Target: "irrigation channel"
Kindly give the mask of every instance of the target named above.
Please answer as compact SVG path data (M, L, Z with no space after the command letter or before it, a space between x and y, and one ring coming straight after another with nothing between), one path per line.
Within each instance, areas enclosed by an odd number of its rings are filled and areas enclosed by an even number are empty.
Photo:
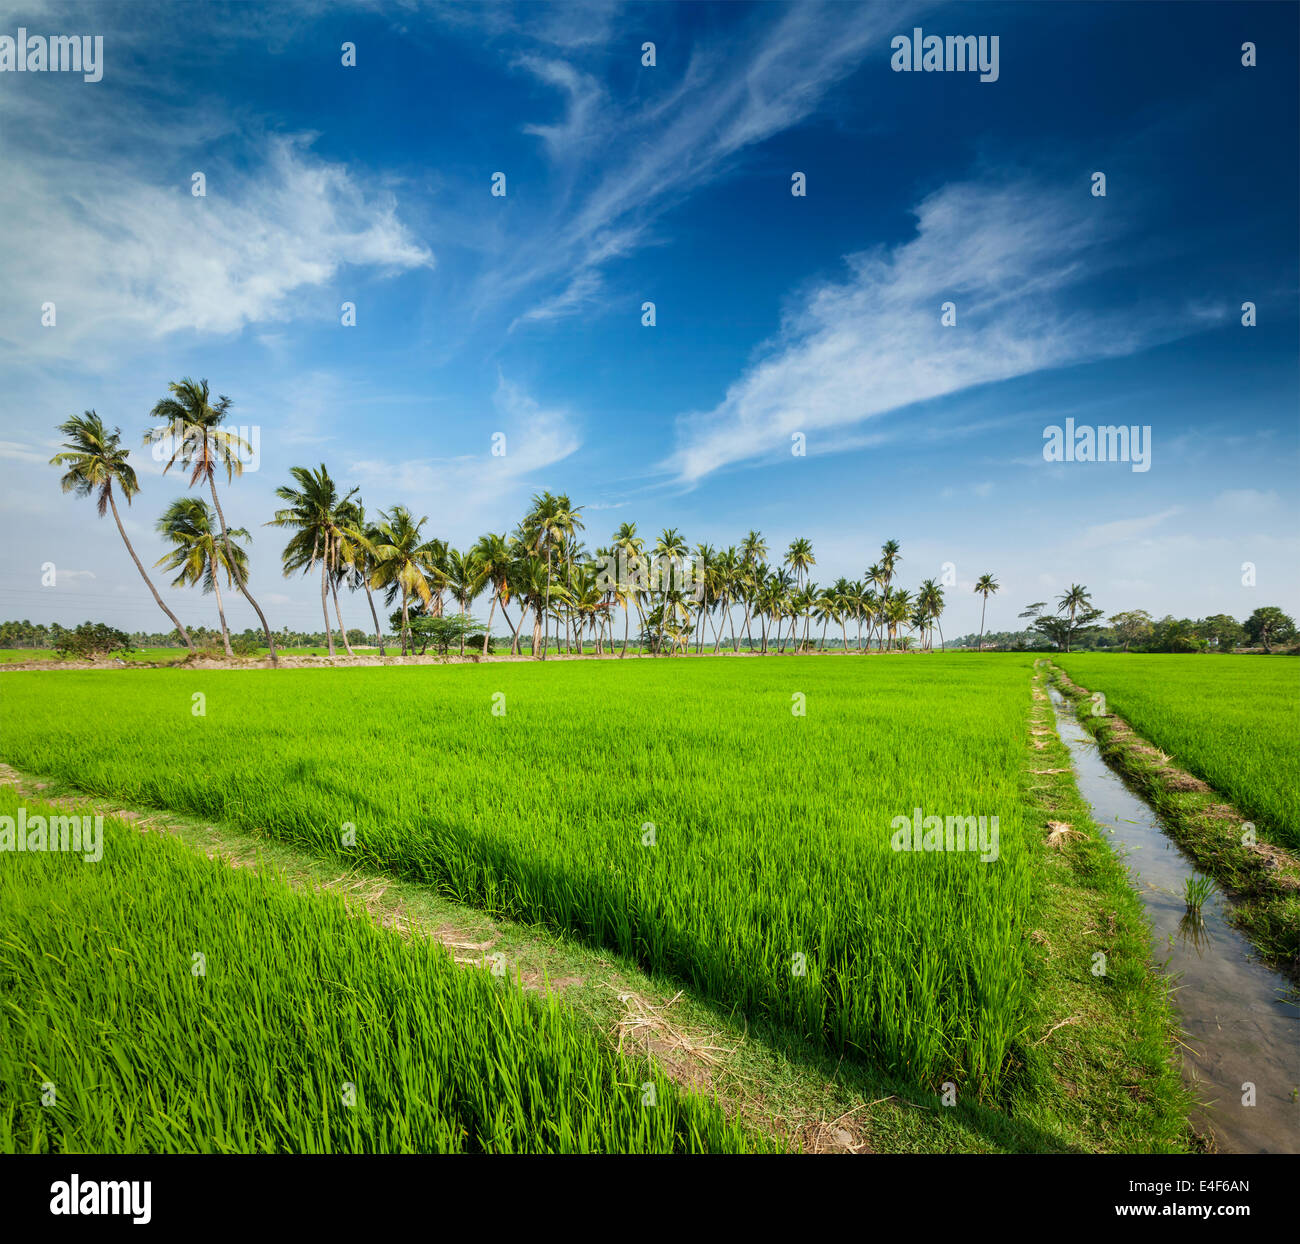
M1194 1122L1213 1131L1220 1152L1300 1153L1300 1106L1293 1095L1300 1084L1300 1014L1286 979L1257 960L1245 938L1227 922L1225 898L1217 891L1205 901L1200 922L1187 913L1183 882L1196 872L1192 863L1166 834L1157 815L1104 761L1097 746L1055 687L1049 689L1059 732L1069 750L1079 790L1091 806L1095 823L1112 834L1112 843L1126 859L1153 928L1153 955L1176 981L1175 1000L1185 1032L1184 1074L1203 1106ZM1255 1105L1242 1104L1247 1084L1254 1084Z

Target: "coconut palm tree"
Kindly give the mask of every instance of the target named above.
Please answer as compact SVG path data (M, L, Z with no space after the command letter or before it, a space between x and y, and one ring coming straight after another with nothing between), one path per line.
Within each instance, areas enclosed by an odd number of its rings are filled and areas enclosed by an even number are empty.
M375 627L376 643L381 658L386 655L382 629L375 605L371 588L378 563L375 556L375 544L379 536L378 527L369 522L363 505L359 500L345 502L339 506L340 524L361 536L352 546L353 550L349 570L349 587L354 590L358 587L364 588Z
M741 584L744 594L746 607L744 625L748 646L752 649L752 636L750 632L751 617L755 594L759 591L767 571L764 563L768 553L768 546L761 533L755 530L750 530L741 544L742 567L741 574ZM760 566L764 567L764 575L758 575L755 569Z
M682 568L681 563L688 550L685 539L677 528L667 528L662 530L653 550L658 575L652 577L652 582L668 601L680 581ZM677 599L672 600L672 608L665 611L665 619L670 613L676 616L680 611L680 591L677 591ZM660 629L658 642L656 646L656 655L661 651L663 638L670 634L670 628L666 625Z
M328 595L336 568L343 559L335 555L344 547L353 555L361 543L356 533L344 530L340 517L352 520L356 515L340 508L350 505L355 488L342 499L323 462L316 470L294 466L290 472L298 486L282 485L276 489L276 496L287 504L266 525L294 531L281 556L283 573L286 578L296 573L309 573L319 561L321 579L320 594L329 656L334 657L335 649L328 608ZM341 630L342 622L335 591L335 602ZM350 656L352 652L344 634L344 642Z
M922 609L926 622L926 626L931 629L937 624L944 607L944 601L942 589L936 580L932 578L922 582L918 594L918 602ZM939 628L942 648L942 630L940 624Z
M272 631L260 606L248 590L246 574L231 550L226 521L216 489L215 478L217 468L226 469L228 483L244 470L240 453L251 452L251 447L237 434L221 426L230 410L232 399L222 394L213 405L207 380L196 381L188 377L168 385L171 396L158 400L149 416L162 421L163 426L145 430L145 444L170 445L171 451L164 473L178 461L191 468L190 487L206 480L220 526L228 560L236 572L236 586L254 610L263 628L272 665L278 667L279 661Z
M712 611L716 606L719 594L717 587L717 573L713 565L717 559L717 552L709 543L697 543L694 554L697 583L700 594L698 598L696 652L697 656L701 653L705 635L705 621L712 622Z
M566 517L557 498L547 491L532 497L531 507L522 524L530 550L536 556L541 557L544 553L547 576L544 601L544 616L549 619L550 607L552 559L555 546L565 538L567 531ZM543 626L541 658L546 659L546 634Z
M446 555L444 563L447 586L458 604L460 613L467 616L471 601L482 591L488 580L487 570L473 548L464 552L451 548ZM464 634L462 629L458 655L464 656Z
M483 645L483 655L488 654L491 637L491 631L496 609L499 603L508 626L509 621L505 608L510 592L510 569L513 557L505 534L488 533L481 537L473 547L472 551L481 569L485 583L492 588L492 603Z
M740 559L735 546L730 546L716 556L714 565L715 571L715 589L721 614L721 623L715 632L714 655L718 653L726 627L730 623L733 650L737 650L733 606L740 567Z
M841 609L840 598L833 586L821 590L816 596L813 608L817 617L823 623L823 630L820 642L820 648L824 653L826 646L827 629L831 621L839 621L841 617Z
M796 589L801 589L805 580L809 575L811 568L816 562L810 541L805 538L796 538L788 547L783 563L794 572ZM806 646L808 635L808 625L811 615L812 600L808 600L805 616L805 626L804 643Z
M872 611L872 622L869 630L868 647L870 647L870 637L875 628L879 607L887 596L890 582L891 572L887 571L884 565L878 562L869 566L865 573L867 582L875 589L875 604Z
M1058 599L1057 613L1064 613L1068 610L1070 626L1066 633L1065 651L1070 651L1070 640L1073 630L1076 613L1080 610L1086 611L1091 608L1091 594L1084 585L1072 584L1068 591L1062 594Z
M887 590L892 584L895 575L897 564L901 559L899 541L891 539L885 542L881 550L881 560L880 564L885 576L883 587Z
M912 617L913 601L910 591L904 589L891 592L887 600L883 602L883 618L888 630L890 651L894 649L899 626L909 625Z
M225 656L234 658L220 586L221 571L225 571L228 587L232 584L235 573L227 559L226 549L214 531L216 520L211 508L199 497L185 496L173 501L158 520L155 530L175 547L154 565L177 573L170 586L177 587L200 585L204 594L215 593ZM248 554L235 541L251 539L246 529L236 528L230 531L232 549L236 559L246 564Z
M986 606L988 597L998 591L1000 586L992 574L984 574L977 581L974 588L974 593L982 595L983 599L981 614L981 625L977 651L982 651L982 636L984 628Z
M100 518L111 509L121 538L132 560L159 607L171 621L186 648L193 654L194 644L187 630L164 602L146 572L125 532L116 504L113 487L116 482L128 504L139 491L138 479L128 460L130 452L120 445L121 429L116 427L110 434L95 410L88 410L79 416L72 416L57 427L65 439L62 451L50 459L50 465L68 468L60 481L62 491L81 497L95 495Z
M618 559L619 577L629 576L624 584L625 637L621 657L625 657L627 652L629 619L628 614L629 603L636 604L641 632L645 630L646 621L642 601L642 595L635 582L643 569L644 542L637 534L636 523L623 523L614 534L612 548ZM644 655L643 645L639 645L638 657Z
M428 516L415 520L407 507L397 505L387 512L380 512L378 531L380 542L375 545L376 567L375 586L385 589L385 602L389 607L400 594L402 621L402 655L406 656L411 644L409 621L409 602L414 597L427 607L433 602L434 592L429 580L438 550L422 539L422 531Z

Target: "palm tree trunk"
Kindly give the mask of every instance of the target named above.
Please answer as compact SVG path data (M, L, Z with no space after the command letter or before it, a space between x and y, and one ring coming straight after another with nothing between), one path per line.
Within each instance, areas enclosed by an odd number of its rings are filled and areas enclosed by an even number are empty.
M341 610L337 590L337 582L331 577L330 584L338 622L340 635L348 656L355 657L355 653L351 648L341 615Z
M195 650L193 642L185 628L164 602L148 576L124 530L115 502L110 482L106 489L109 502L121 537L142 578L150 590L158 606L173 623L180 637L192 655Z
M626 657L629 640L630 620L630 599L624 599L625 627L625 634L620 659L622 659Z
M211 565L213 584L219 616L223 641L224 652L227 657L233 659L234 655L231 645L218 578L217 567Z
M499 600L499 587L493 594L488 626L484 638L482 655L487 656L491 638L491 630L496 608Z
M984 628L985 618L985 613L987 602L987 595L984 595L981 616L981 626L977 649L977 651L982 652L982 636Z
M325 537L324 548L322 552L321 586L320 590L322 610L324 621L328 653L331 659L335 657L335 649L328 611L327 584L327 575L329 559L329 537L327 532Z
M208 477L211 494L221 527L223 544L228 561L231 565L237 587L248 602L254 609L261 623L268 646L270 660L273 667L279 667L279 660L271 629L260 606L251 595L248 590L242 566L234 560L229 539L227 525L215 486L215 475L209 468Z
M367 580L363 580L368 600L376 630L376 640L381 658L386 655L383 642L382 629L377 614L369 582Z
M402 584L402 656L406 658L410 645L409 620L408 604L409 600L406 585Z
M542 645L541 659L546 660L546 639L545 630L549 628L550 612L551 553L548 543L547 572L547 578L544 607L547 620L547 625L543 628L543 633L541 637ZM535 641L534 655L536 655L536 639Z

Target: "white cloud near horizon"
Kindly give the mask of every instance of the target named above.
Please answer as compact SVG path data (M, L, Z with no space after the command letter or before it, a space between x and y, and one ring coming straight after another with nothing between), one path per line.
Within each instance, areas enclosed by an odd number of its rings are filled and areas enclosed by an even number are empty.
M571 456L582 446L576 417L564 407L542 405L518 384L500 376L493 402L500 423L495 430L505 434L505 454L493 457L486 433L483 453L450 457L413 458L395 462L381 459L360 459L349 464L348 479L355 479L369 496L377 492L401 496L417 516L428 513L435 521L443 538L466 539L500 528L502 512L512 513L536 473Z
M857 426L876 416L981 385L1087 360L1124 355L1193 330L1182 314L1143 317L1129 308L1123 318L1070 305L1064 293L1124 259L1109 218L1080 186L1062 190L1022 181L1005 184L970 182L947 185L919 203L915 237L901 244L846 256L847 277L816 284L796 298L779 331L713 409L680 416L676 451L661 465L687 487L716 471L789 453L794 432L815 436ZM956 305L956 326L941 326L941 304L951 301Z

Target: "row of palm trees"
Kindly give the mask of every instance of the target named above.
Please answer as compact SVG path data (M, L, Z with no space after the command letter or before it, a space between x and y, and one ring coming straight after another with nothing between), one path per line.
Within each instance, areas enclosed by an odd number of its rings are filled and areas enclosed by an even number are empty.
M513 533L488 533L463 551L424 533L428 521L399 504L369 516L355 487L343 493L323 464L316 468L294 467L291 481L275 490L282 505L267 524L290 534L280 557L284 575L318 574L328 650L334 656L336 630L349 657L354 654L341 613L340 590L365 593L379 651L385 655L384 633L374 595L380 592L399 629L403 656L411 650L413 616L443 617L450 602L461 616L485 593L491 602L483 649L486 653L498 609L511 631L511 653L521 654L525 622L532 619L531 653L545 660L552 627L567 651L580 650L590 634L598 654L620 646L614 632L615 610L623 611L622 657L630 650L632 613L637 615L637 650L670 655L711 646L741 648L737 614L746 645L765 654L824 647L833 625L845 651L875 646L888 650L918 642L930 650L946 603L940 582L927 578L914 592L895 584L901 557L899 542L890 539L861 579L820 586L811 580L817 559L808 539L794 539L775 565L762 533L751 530L738 545L719 550L702 543L691 549L677 528L664 529L652 544L639 535L635 522L621 524L608 546L588 551L581 542L583 508L563 494L539 493ZM150 414L162 424L145 432L145 444L161 446L168 470L178 462L190 470L190 487L206 487L213 504L190 494L171 502L156 525L171 548L156 564L175 574L172 586L197 586L216 597L225 652L232 655L221 584L238 591L258 614L273 664L278 662L273 633L248 588L247 530L228 528L215 479L223 469L228 483L241 472L246 443L223 425L231 399L211 396L208 383L187 378L174 384ZM50 461L64 468L63 490L96 497L100 516L111 510L128 551L158 604L191 652L192 638L158 593L128 538L115 502L117 492L129 503L140 489L119 429L109 432L94 410L60 424L65 448ZM999 589L993 575L983 575L974 588L985 600Z

